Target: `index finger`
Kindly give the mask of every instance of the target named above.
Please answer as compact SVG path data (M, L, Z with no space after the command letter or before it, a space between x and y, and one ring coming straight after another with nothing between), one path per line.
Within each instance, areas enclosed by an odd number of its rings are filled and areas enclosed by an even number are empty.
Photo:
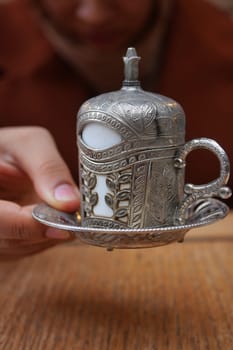
M3 153L10 154L15 162L15 165L25 172L30 178L38 195L45 201L52 206L60 210L75 211L79 206L80 201L79 196L79 192L68 168L58 151L55 143L51 135L46 129L39 127L17 127L15 128L2 128L0 131L0 146Z

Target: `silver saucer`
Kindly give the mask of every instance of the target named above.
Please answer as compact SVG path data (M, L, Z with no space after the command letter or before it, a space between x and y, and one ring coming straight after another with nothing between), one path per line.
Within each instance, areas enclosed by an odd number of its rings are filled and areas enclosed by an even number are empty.
M77 219L77 214L70 214L56 210L43 203L35 207L32 214L35 219L45 225L68 231L72 231L77 238L86 243L92 245L104 247L108 249L119 248L143 248L161 246L177 241L178 242L182 242L186 233L191 229L199 227L213 223L220 219L222 219L228 214L229 210L228 206L222 202L216 199L210 198L211 199L200 200L193 204L189 209L187 213L186 223L183 225L157 227L138 229L110 229L85 227L81 226Z

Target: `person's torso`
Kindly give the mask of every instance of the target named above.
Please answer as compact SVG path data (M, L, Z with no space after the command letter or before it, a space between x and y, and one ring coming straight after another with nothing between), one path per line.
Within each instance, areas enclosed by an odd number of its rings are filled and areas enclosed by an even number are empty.
M155 82L155 92L168 96L178 101L183 107L186 114L186 140L203 136L213 138L224 147L233 165L233 151L231 141L233 109L232 105L233 91L233 21L217 9L201 0L195 0L190 4L183 0L178 0L161 67L159 81ZM5 15L5 21L0 21L0 126L39 125L45 127L51 131L64 158L77 179L76 120L76 114L82 102L91 96L83 81L73 72L70 67L56 56L49 45L45 42L33 21L26 21L12 16L1 13L0 5L0 19ZM187 169L188 179L193 182L198 183L211 180L218 175L218 163L211 155L197 152L193 152ZM13 41L15 33L20 30L21 34L17 40L21 41L30 31L30 40L20 48L20 42ZM14 27L15 20L17 22L18 27ZM7 31L2 28L5 24ZM27 13L28 19L31 14ZM31 24L32 30L28 28ZM231 187L233 183L231 178Z

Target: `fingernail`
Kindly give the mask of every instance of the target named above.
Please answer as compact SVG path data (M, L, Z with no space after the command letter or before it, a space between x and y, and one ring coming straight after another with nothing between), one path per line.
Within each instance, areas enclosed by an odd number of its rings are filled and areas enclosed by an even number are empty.
M61 201L69 201L76 200L79 198L78 194L78 190L74 187L68 184L62 184L55 188L54 192L54 196L56 200Z
M71 236L69 232L68 231L64 231L53 228L49 228L48 230L47 228L46 234L45 232L46 237L53 239L66 239L71 238Z

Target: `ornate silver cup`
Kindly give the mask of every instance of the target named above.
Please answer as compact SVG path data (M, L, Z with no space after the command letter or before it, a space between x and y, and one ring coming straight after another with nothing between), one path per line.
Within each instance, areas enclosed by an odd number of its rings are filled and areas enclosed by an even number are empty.
M77 132L77 138L79 153L81 189L82 196L81 207L82 226L107 229L126 228L140 229L147 227L160 227L184 224L190 207L194 204L211 197L228 198L231 194L230 189L225 186L229 177L229 162L226 153L214 140L206 138L195 139L185 143L185 115L181 106L175 101L170 98L144 91L140 86L138 79L138 63L140 59L134 48L129 48L124 58L125 68L125 78L121 90L103 94L88 100L82 105L78 113ZM204 148L214 153L220 161L220 176L215 180L204 185L184 184L185 159L190 152L199 148Z
M77 137L79 152L81 194L82 192L81 213L68 213L59 211L43 203L35 207L32 214L34 218L45 225L72 232L77 241L104 247L110 250L114 248L141 248L161 246L176 241L181 242L188 231L214 222L225 217L229 210L226 204L213 197L228 198L232 193L226 185L229 175L229 162L226 153L214 140L205 138L195 139L185 143L185 115L180 105L172 99L142 90L138 80L138 65L139 59L134 48L130 48L124 58L125 68L125 78L121 90L100 95L85 102L81 107L78 114ZM214 153L220 161L220 174L217 179L204 185L184 184L185 162L187 155L196 148L204 148Z

